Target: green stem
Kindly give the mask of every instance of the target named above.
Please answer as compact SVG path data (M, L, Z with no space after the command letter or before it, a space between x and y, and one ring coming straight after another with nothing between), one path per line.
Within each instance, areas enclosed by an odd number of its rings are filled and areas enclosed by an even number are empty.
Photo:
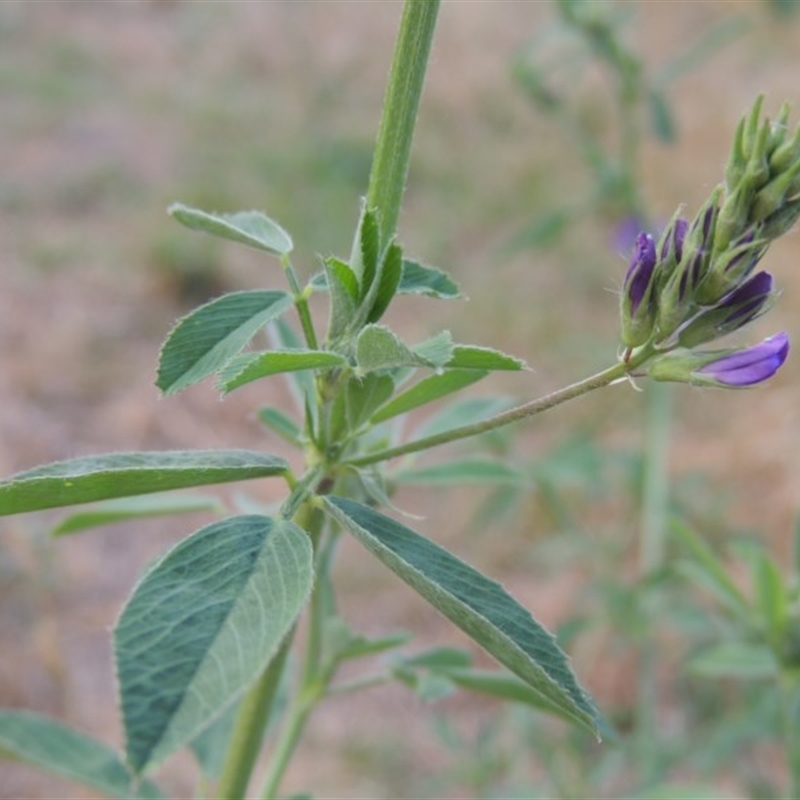
M250 777L260 750L264 732L269 721L271 710L277 693L286 659L292 645L294 634L294 627L285 638L279 650L255 685L244 695L229 744L227 755L217 789L216 797L220 800L228 800L245 797Z
M270 763L261 796L266 800L274 800L277 796L278 788L301 736L308 718L316 702L317 697L309 697L297 696L288 711L286 724L279 739Z
M640 577L645 581L663 565L669 500L668 460L671 425L670 403L671 391L670 387L654 382L648 389L646 432L647 437L645 455L640 547ZM640 666L639 670L636 737L640 778L644 786L657 778L658 756L660 745L658 733L658 690L657 671L660 659L657 643L651 635L652 625L646 625L639 641ZM658 612L656 596L646 588L638 594L642 613L648 621L653 621Z
M414 128L439 7L441 0L406 0L401 20L391 68L367 191L367 207L379 210L380 241L385 245L394 237L407 175Z
M399 456L427 449L484 433L521 420L542 412L567 401L608 385L626 376L636 366L646 360L644 352L640 358L632 359L627 363L620 362L588 378L479 422L462 426L395 447L382 450L351 459L345 462L353 466L362 466L387 460Z
M279 649L253 687L244 695L231 737L216 794L217 800L231 800L245 797L250 780L261 746L263 736L270 719L287 656L293 644L296 627L295 625L286 636ZM324 521L310 503L304 503L294 516L295 523L306 530L312 538L320 532L313 527Z

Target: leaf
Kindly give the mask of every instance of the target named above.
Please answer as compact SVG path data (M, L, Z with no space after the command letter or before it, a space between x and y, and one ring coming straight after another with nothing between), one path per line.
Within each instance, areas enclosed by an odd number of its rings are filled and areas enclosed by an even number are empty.
M348 363L343 356L329 351L307 350L292 350L245 353L234 357L219 371L218 386L225 394L245 384L270 375L303 370L333 367Z
M19 473L0 483L0 516L43 509L189 487L280 475L288 470L288 462L276 456L245 450L196 450L119 453L79 458L50 464Z
M385 326L371 324L363 328L359 334L356 344L356 360L359 370L364 373L381 369L392 369L398 367L432 367L439 365L430 359L444 356L445 343L442 339L435 337L417 346L423 350L420 352L405 345L395 333Z
M451 334L447 331L443 331L412 347L413 352L418 356L422 357L429 365L438 368L448 365L453 355L454 349Z
M420 264L412 260L402 259L402 273L397 291L404 294L418 294L441 299L458 299L463 297L457 283L446 273L440 270Z
M303 443L302 436L302 431L293 420L277 408L271 407L263 407L257 412L257 416L260 422L277 434L286 441L294 446L301 447Z
M392 243L387 249L382 262L379 281L374 301L367 317L367 323L377 322L382 316L397 293L402 273L402 249L397 243Z
M439 546L397 522L367 507L340 497L329 497L324 500L326 510L377 558L492 655L572 719L597 733L598 715L592 703L579 686L553 636L534 620L528 611L510 596L502 587Z
M457 668L467 668L471 666L473 656L467 651L459 648L447 647L434 647L417 654L402 659L397 663L405 668L439 670L449 670Z
M749 606L747 600L729 576L723 566L709 547L684 524L674 519L670 527L672 531L680 541L689 551L693 559L692 563L697 569L695 575L733 610L744 617L749 617Z
M255 515L230 518L202 528L170 550L138 583L114 630L115 652L128 762L137 774L151 767L194 738L247 689L267 665L306 602L313 580L313 554L308 535L292 522Z
M764 621L771 642L778 642L783 636L788 611L787 607L788 603L786 593L781 574L774 562L764 553L759 551L753 569L753 578L756 603Z
M393 398L390 402L381 407L370 419L373 425L404 413L466 387L480 380L487 375L487 371L449 369L440 373L432 375L420 381L412 387Z
M203 511L222 513L223 507L218 498L208 495L175 494L138 496L133 498L120 498L99 503L89 508L72 514L60 522L52 532L54 536L66 535L105 525L136 519Z
M652 128L657 138L661 141L668 144L674 142L676 135L676 127L672 112L670 108L664 93L657 90L651 90L647 97Z
M456 345L450 358L444 366L451 368L490 370L511 370L516 371L528 368L524 361L491 348L474 346Z
M376 638L369 638L361 634L354 632L343 618L336 616L326 618L323 631L324 651L337 662L361 658L367 656L382 653L408 643L412 639L411 634L404 632L399 632Z
M511 674L493 670L481 670L468 668L447 669L444 673L452 682L461 688L487 695L509 702L525 704L547 713L552 714L571 722L571 717L559 706L551 702L539 692L531 688L528 684Z
M525 473L501 461L482 458L473 458L422 467L403 469L392 474L392 478L400 483L407 484L438 485L451 485L469 483L488 484L520 484L528 481Z
M174 203L167 210L170 215L179 222L192 229L202 231L218 237L242 243L271 253L279 256L288 254L293 248L293 242L289 235L281 226L261 212L255 211L247 211L228 214L222 213L210 213L189 207L179 203Z
M196 309L178 321L168 336L161 350L156 385L166 394L176 393L200 381L216 372L243 349L262 327L285 312L292 304L292 299L287 293L276 291L244 291L226 294Z
M359 296L358 279L348 264L333 257L324 259L324 265L331 297L331 309L328 334L328 340L334 340L347 331L350 324L355 318Z
M351 431L358 429L361 425L375 410L392 397L395 388L393 379L388 375L371 373L361 378L353 377L347 383L343 394L348 424Z
M360 285L359 299L362 300L369 292L377 273L380 251L380 234L377 215L375 210L364 207L358 227L359 247L352 269Z
M157 786L150 781L135 782L118 755L104 744L44 716L24 711L0 710L0 757L22 761L43 770L84 784L113 797L141 800L160 800L163 796Z
M711 678L730 678L751 679L774 678L778 676L780 668L773 652L767 646L740 642L725 642L709 647L691 659L688 664L688 669L695 674Z

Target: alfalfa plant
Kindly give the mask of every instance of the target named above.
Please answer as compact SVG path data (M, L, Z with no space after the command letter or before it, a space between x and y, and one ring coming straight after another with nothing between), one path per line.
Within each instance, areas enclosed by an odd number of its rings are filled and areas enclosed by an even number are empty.
M403 414L466 389L494 370L522 370L524 361L488 347L456 343L446 330L413 345L380 321L393 299L402 292L446 299L458 297L458 286L443 272L407 258L395 236L416 114L439 5L438 0L408 0L404 8L366 197L348 258L325 257L321 270L302 286L291 260L292 237L261 212L209 213L176 203L169 213L190 228L256 248L278 261L289 288L243 291L221 296L181 318L167 338L160 355L157 385L168 396L214 376L223 394L275 374L293 374L302 410L297 417L272 406L258 412L265 426L296 447L301 468L259 449L117 453L70 460L21 472L0 484L0 514L101 501L102 518L136 513L119 499L244 479L279 479L286 483L286 495L276 513L228 516L189 535L143 573L112 633L126 750L123 754L43 716L10 710L0 713L0 752L88 784L112 796L152 798L163 795L148 775L177 750L189 745L197 756L207 785L219 799L250 796L254 768L265 745L268 760L260 796L274 798L313 709L331 693L360 688L336 682L340 665L368 655L396 652L381 679L414 682L427 673L456 685L529 704L602 735L606 725L553 637L501 585L391 515L390 487L412 468L405 456L506 426L603 387L647 378L733 388L756 385L776 373L788 354L788 336L781 332L752 347L697 349L742 327L769 309L774 299L773 279L757 268L771 241L789 229L800 212L800 129L789 133L785 106L774 123L762 119L760 99L738 129L724 180L691 221L677 213L658 241L640 233L621 293L621 347L607 368L572 385L504 411L485 405L484 417L460 425L458 403L450 407L449 426L405 439L397 421ZM500 671L475 670L462 654L440 649L409 655L395 654L407 636L363 637L338 614L331 570L342 536L353 538L505 667ZM431 467L440 474L490 478L514 472L505 462L466 457ZM309 297L318 291L329 298L325 328L311 313ZM306 616L298 669L285 676L302 615ZM269 325L279 345L265 351L245 349Z

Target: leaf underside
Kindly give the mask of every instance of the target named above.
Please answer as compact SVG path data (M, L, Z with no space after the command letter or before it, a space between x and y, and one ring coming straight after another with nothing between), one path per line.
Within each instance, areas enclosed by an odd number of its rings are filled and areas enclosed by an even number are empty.
M144 575L126 606L114 630L115 653L125 731L128 763L137 774L161 762L165 757L190 741L219 716L263 671L306 602L313 580L313 555L308 535L292 522L254 515L229 518L205 527L178 544Z

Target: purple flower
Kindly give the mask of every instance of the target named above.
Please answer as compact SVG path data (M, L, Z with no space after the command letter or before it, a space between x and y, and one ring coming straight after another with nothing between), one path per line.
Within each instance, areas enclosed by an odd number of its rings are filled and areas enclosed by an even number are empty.
M772 294L773 280L771 275L766 272L759 272L746 280L739 286L723 298L718 305L718 309L730 309L730 313L725 319L723 324L728 330L733 323L737 329L746 324L756 317L762 310Z
M639 233L635 241L635 247L633 256L624 280L624 292L629 303L629 312L631 316L635 316L640 305L648 290L656 263L656 253L654 240L649 234Z
M678 263L682 260L683 244L689 228L689 223L686 219L678 217L665 232L660 243L659 260L665 263L673 259L673 265Z
M703 383L709 382L719 385L731 387L746 387L766 380L776 373L787 358L789 347L788 335L783 332L766 339L757 345L725 355L702 366L693 375Z

